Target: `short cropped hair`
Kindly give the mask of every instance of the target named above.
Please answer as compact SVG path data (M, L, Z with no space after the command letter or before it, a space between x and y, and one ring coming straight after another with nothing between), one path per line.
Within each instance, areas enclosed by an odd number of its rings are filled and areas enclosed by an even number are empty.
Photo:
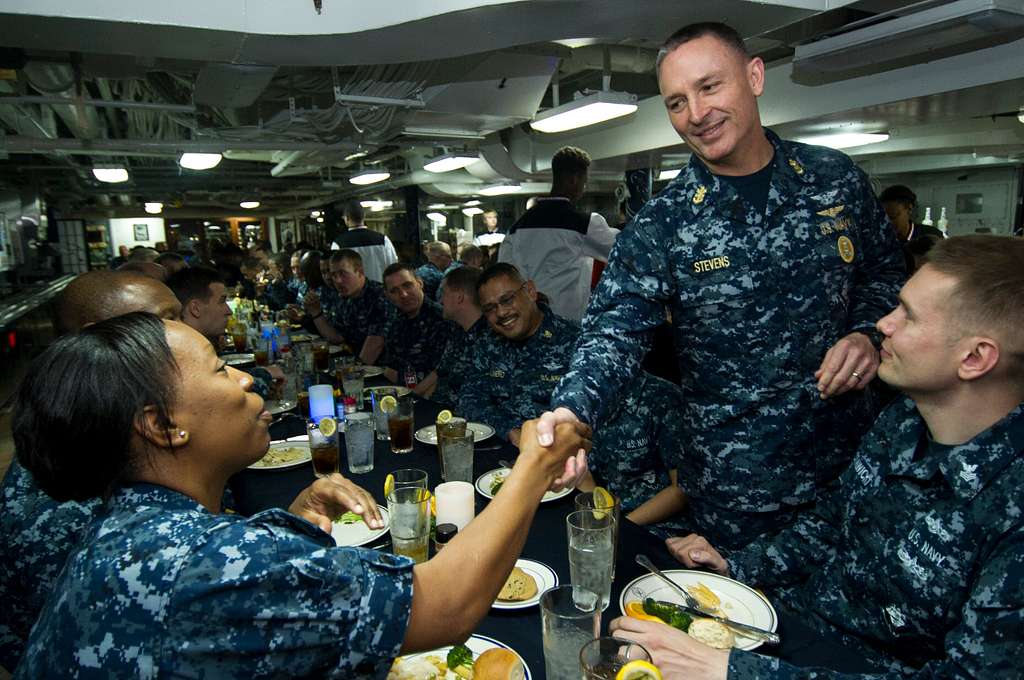
M175 401L179 369L167 342L165 324L154 314L135 312L95 323L76 333L59 338L33 362L18 390L12 428L17 458L44 492L59 502L85 500L108 495L120 480L127 478L135 467L130 448L135 424L147 406L154 408L160 428L172 428L170 412ZM88 442L90 455L82 455L82 442Z
M522 283L525 281L520 272L514 265L506 262L501 262L490 265L483 270L478 279L477 284L477 291L479 292L485 284L497 278L506 277L516 283Z
M749 60L751 56L742 37L735 29L728 25L720 22L697 22L685 26L679 29L667 38L660 48L656 58L655 73L660 73L660 68L665 58L676 49L686 43L707 36L712 36L724 43L745 60Z
M917 204L917 198L913 191L908 187L903 185L893 185L884 189L881 193L878 199L880 203L893 202L904 204L913 209Z
M475 307L479 307L478 286L477 288L478 281L482 273L481 269L470 266L462 266L449 271L443 278L442 283L443 289L457 291L468 296Z
M154 249L143 246L136 246L131 251L127 260L131 262L154 262L159 258L160 253Z
M432 241L425 244L424 249L425 252L430 255L443 255L451 257L451 248L447 243L440 241Z
M330 264L342 264L346 263L350 265L355 272L364 273L364 267L361 255L356 251L352 249L342 249L331 253L330 260Z
M553 177L556 182L562 177L583 175L587 172L591 163L591 157L585 150L572 146L563 146L553 154L551 165Z
M343 213L344 217L360 224L364 221L365 215L364 209L358 200L353 200L345 203Z
M925 256L925 265L957 280L955 291L948 303L953 315L964 334L993 332L998 339L1007 343L1006 349L1024 362L1024 346L1019 339L1024 323L1024 307L1021 303L1021 292L1024 288L1024 238L986 234L972 234L939 240Z
M157 264L164 265L173 262L178 264L187 265L185 258L181 254L173 252L165 252L158 256L155 261Z
M225 284L225 278L215 269L203 266L182 269L170 277L166 283L184 307L190 301L194 299L206 302L210 297L210 286L215 283Z
M414 278L418 278L416 274L416 268L411 264L404 262L395 262L385 268L382 274L382 280L386 279L387 277L404 270L410 272Z

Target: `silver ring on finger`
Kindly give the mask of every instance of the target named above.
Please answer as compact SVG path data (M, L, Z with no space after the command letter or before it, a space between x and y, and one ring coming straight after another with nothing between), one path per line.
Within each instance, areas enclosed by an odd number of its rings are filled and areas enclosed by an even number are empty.
M852 373L852 377L856 378L858 381L862 378L861 374L856 371L853 371Z

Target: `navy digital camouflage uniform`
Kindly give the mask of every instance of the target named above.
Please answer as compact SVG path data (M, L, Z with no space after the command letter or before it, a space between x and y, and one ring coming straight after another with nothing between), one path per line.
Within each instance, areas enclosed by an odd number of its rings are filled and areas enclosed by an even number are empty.
M364 288L357 297L345 297L335 292L329 306L323 308L324 313L330 323L345 339L357 355L368 336L384 336L387 322L393 314L393 307L386 298L382 284L367 279Z
M288 280L288 286L292 293L293 298L292 302L300 305L303 303L303 299L308 289L306 282L294 277Z
M524 421L535 417L549 409L552 391L566 371L579 331L579 325L557 316L544 305L541 325L533 335L522 341L513 341L492 332L476 344L459 398L457 413L471 420L485 423L492 426L500 436L505 437L509 431L520 427Z
M260 304L267 305L271 310L278 311L283 309L289 304L294 302L294 289L289 286L290 282L280 279L278 280L273 280L267 284L262 295L259 298Z
M826 401L819 399L814 374L831 345L852 331L867 331L894 307L905 273L900 248L864 173L845 155L830 149L784 141L765 130L775 152L766 214L757 213L727 184L711 174L695 155L681 175L646 205L618 239L583 322L583 334L568 372L551 401L599 428L611 399L638 369L653 332L670 310L685 402L680 414L686 434L687 454L679 471L679 483L690 498L684 518L692 529L711 538L726 551L740 547L758 535L783 525L791 510L812 503L817 491L839 476L876 413L864 391L853 391Z
M35 622L69 554L84 530L98 512L100 501L58 503L41 491L28 471L15 458L9 467L0 490L0 543L3 547L3 557L0 561L0 665L11 671L15 669L21 657L32 626Z
M492 332L486 319L481 316L467 331L455 324L447 345L436 369L437 379L435 390L431 397L435 401L447 405L455 405L458 401L460 391L466 380L466 373L473 360L477 344L481 339L489 336Z
M839 488L779 535L758 540L728 558L733 578L770 589L768 594L807 624L879 665L879 677L1024 678L1024 496L1024 404L970 442L957 446L941 446L927 440L927 427L910 399L899 399L880 416L874 428L863 440L857 456L841 478ZM837 677L824 669L815 675L777 660L734 650L730 659L730 679Z
M15 677L192 677L253 679L276 677L384 678L403 641L411 607L413 562L407 558L363 549L336 547L330 535L286 512L275 508L250 517L211 514L194 500L164 487L138 483L116 491L72 555L34 629Z
M443 271L431 262L427 262L416 269L415 274L423 283L424 292L426 297L435 300L440 300L440 287L444 276L461 265L454 261L450 266Z
M605 487L621 500L621 510L624 515L632 511L672 484L668 471L679 467L684 445L678 414L683 394L678 386L641 371L630 383L622 397L612 408L608 420L593 435L593 446L587 461L597 483Z
M418 314L412 319L396 311L392 312L384 333L385 343L383 356L379 365L396 370L401 378L410 367L416 373L417 381L421 381L437 367L453 330L453 323L444 319L441 306L433 300L425 298Z
M335 320L334 316L340 301L342 297L334 287L327 285L316 288L316 292L320 301L322 312L330 323L335 324Z

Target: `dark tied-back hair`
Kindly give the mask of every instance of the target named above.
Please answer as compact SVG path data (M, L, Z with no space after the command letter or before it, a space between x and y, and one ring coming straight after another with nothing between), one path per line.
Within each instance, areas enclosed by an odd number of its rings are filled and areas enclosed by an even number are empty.
M84 500L107 495L115 485L129 476L135 463L130 447L135 423L147 406L154 408L160 428L171 428L170 409L176 398L175 385L179 369L167 342L164 323L152 313L136 312L92 324L78 333L61 337L33 362L18 391L12 429L18 459L45 492L57 501Z
M203 266L179 270L167 280L166 284L173 292L184 308L191 300L196 299L206 302L211 298L210 286L215 283L225 284L225 278L215 269Z

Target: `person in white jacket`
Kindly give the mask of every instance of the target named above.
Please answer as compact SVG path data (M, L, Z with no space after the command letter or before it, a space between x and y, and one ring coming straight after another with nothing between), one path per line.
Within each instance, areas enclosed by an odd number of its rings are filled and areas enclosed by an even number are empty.
M525 278L534 282L537 289L548 297L552 311L559 316L576 321L581 321L589 299L591 275L594 258L605 262L620 230L610 227L600 214L579 212L574 205L583 196L591 160L588 152L575 147L567 146L557 150L552 159L552 188L549 196L537 198L536 202L510 229L499 250L498 261L514 264Z

